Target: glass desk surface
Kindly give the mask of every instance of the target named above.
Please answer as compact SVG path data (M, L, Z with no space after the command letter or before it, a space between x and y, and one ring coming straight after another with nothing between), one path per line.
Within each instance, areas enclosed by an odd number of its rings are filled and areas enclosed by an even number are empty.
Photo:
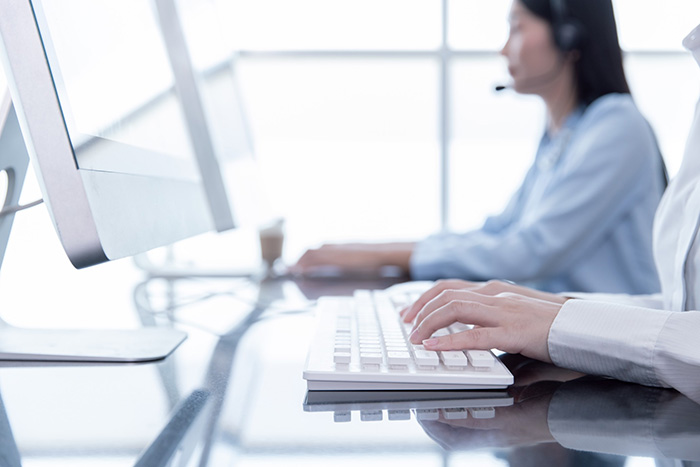
M255 284L242 280L190 281L142 283L133 291L138 316L144 325L174 326L189 333L188 339L164 362L133 365L25 365L9 363L0 366L0 466L169 466L372 465L433 466L466 465L490 466L545 465L618 466L674 465L676 459L700 462L700 405L675 392L586 376L507 354L501 357L515 375L516 384L507 391L456 392L307 393L302 374L308 344L314 330L312 301L321 294L349 294L353 288L382 288L390 284L383 281L291 281L282 279Z

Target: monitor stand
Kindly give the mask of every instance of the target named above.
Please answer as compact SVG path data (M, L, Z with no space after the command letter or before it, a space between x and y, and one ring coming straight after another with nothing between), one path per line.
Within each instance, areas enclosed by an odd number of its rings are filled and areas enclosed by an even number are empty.
M37 362L140 362L160 360L169 355L186 337L185 333L174 329L153 327L129 330L58 330L23 328L14 327L0 319L0 362L10 361ZM7 176L7 192L0 216L0 268L3 259L28 166L28 154L20 129L16 114L9 95L4 88L0 88L0 172L4 171Z
M188 265L184 266L177 263L172 250L168 249L166 252L167 256L163 262L159 264L154 263L147 253L138 254L133 257L135 266L141 270L147 275L148 279L159 279L172 280L201 278L210 279L249 279L255 281L262 280L269 276L269 271L261 265L260 267L243 268L235 269L216 269L199 267L196 265Z

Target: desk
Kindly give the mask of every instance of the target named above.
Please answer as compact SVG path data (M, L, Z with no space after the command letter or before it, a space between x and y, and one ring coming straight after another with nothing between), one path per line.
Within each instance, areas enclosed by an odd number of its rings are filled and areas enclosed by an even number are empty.
M146 323L175 326L188 332L189 337L166 361L136 365L0 366L0 466L178 466L361 465L365 466L530 465L655 465L651 458L674 458L700 460L700 406L675 392L587 377L514 356L502 356L516 376L516 384L506 395L506 403L481 418L477 413L458 409L472 405L470 398L449 397L440 420L430 420L432 412L419 421L415 409L440 406L440 401L416 400L357 400L309 402L301 375L313 324L313 313L306 311L307 299L329 293L344 294L357 287L386 287L389 281L355 282L331 281L294 282L282 279L253 284L240 280L166 284L145 282L134 289L139 318ZM158 303L164 308L176 304L169 313L152 313Z

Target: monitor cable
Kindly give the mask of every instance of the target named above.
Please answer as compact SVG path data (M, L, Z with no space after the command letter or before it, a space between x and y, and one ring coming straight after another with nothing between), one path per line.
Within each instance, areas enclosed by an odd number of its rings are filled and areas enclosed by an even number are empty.
M18 205L5 208L0 211L0 218L17 213L18 212L38 205L44 202L44 199L39 199L24 205Z

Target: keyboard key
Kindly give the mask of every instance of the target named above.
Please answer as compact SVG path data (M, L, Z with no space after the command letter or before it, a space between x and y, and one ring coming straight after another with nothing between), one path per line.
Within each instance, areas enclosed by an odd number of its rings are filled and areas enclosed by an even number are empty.
M377 339L364 338L360 338L359 342L361 346L362 345L381 345L381 340L377 338Z
M449 368L466 368L469 362L464 352L460 351L443 351L438 353L439 354L444 364Z
M401 331L397 324L396 330L390 331L384 331L382 334L385 340L392 339L396 339L401 341L405 341L404 335Z
M380 353L360 353L360 360L361 364L381 364L383 361L383 355Z
M351 321L350 317L339 317L336 323L336 329L339 331L350 331L351 329Z
M334 355L334 363L339 364L349 364L351 360L351 354L348 352L335 352Z
M405 347L406 345L406 340L403 338L400 339L396 338L385 338L384 341L387 346L393 345Z
M439 358L437 352L424 350L414 350L415 359L416 363L419 367L435 367L439 365Z
M382 347L381 345L369 344L359 345L360 351L362 353L382 353Z
M495 362L495 358L492 353L488 351L476 350L467 350L466 354L471 365L477 369L489 369L493 368Z
M411 355L407 352L387 352L387 362L389 365L404 366L408 365L411 361Z

